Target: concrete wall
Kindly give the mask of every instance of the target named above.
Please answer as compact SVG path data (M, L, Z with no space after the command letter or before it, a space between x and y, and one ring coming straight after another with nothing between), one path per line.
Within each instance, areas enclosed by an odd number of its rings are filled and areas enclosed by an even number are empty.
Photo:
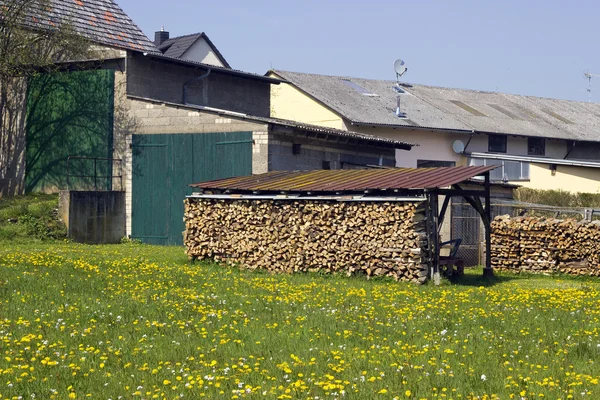
M187 86L187 103L192 104L207 106L259 116L268 117L270 112L270 83L221 73L214 69L208 77L198 81L192 82ZM199 67L179 65L168 61L154 59L138 54L130 53L127 60L127 94L175 103L183 103L183 87L185 83L196 77L203 75L207 70Z
M337 114L327 108L320 103L308 96L290 84L281 84L277 85L271 85L271 107L270 111L272 117L285 119L339 129L344 129L342 118ZM278 75L271 74L274 78Z
M91 191L61 191L59 197L59 213L68 228L68 237L77 242L93 244L118 243L125 235L125 222L126 216L124 192L108 191L101 192Z
M203 37L199 39L185 52L181 58L185 59L216 66L225 67L221 61L210 46Z

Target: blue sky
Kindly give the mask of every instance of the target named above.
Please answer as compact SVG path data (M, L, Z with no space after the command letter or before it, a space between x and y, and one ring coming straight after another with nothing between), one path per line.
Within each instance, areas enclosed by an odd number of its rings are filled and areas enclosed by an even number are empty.
M234 68L257 73L264 73L271 68L303 72L381 79L394 79L393 60L403 58L409 67L404 81L439 86L485 90L584 101L588 101L586 71L600 74L600 2L591 1L485 0L425 1L354 0L342 1L323 0L285 1L249 0L205 1L174 0L115 0L152 41L161 24L175 36L204 30ZM600 102L600 75L592 80L592 101Z

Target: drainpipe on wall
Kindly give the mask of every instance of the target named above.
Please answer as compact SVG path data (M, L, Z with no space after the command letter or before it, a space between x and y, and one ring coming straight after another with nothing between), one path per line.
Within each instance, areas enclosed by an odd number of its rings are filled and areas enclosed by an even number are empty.
M212 71L212 69L208 67L208 71L204 74L200 76L191 79L184 83L183 88L183 97L182 95L183 104L188 104L187 101L187 86L192 82L197 80L201 80L209 76Z

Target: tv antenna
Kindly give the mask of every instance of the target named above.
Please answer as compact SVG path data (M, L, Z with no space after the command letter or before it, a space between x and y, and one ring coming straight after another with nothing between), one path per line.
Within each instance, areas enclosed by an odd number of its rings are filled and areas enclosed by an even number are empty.
M586 90L588 93L588 102L591 102L592 84L592 78L600 76L599 74L595 74L587 72L584 72L584 76L588 81L588 87Z
M400 93L404 93L400 85L400 77L407 72L407 68L404 61L398 58L394 63L394 69L396 73L396 91L398 92L397 97L397 101L396 116L400 118L406 118L405 113L401 111L401 100Z

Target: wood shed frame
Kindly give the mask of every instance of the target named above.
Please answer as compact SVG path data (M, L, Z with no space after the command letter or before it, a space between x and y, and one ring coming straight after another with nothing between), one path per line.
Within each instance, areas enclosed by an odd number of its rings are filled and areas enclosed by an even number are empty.
M360 201L364 202L377 201L427 201L426 223L428 243L427 248L428 254L427 259L432 276L439 276L440 268L440 230L452 197L461 197L478 212L485 228L486 259L483 274L484 278L493 276L491 261L491 192L490 171L497 166L463 166L459 167L369 169L360 170L279 171L245 177L232 178L193 184L189 185L198 190L188 198L229 199L283 200L298 201L305 200ZM460 184L477 177L483 178L483 190L463 189ZM440 195L445 197L440 209L439 202Z
M490 170L482 173L484 180L483 190L468 190L464 189L458 184L454 184L451 189L437 188L427 192L428 201L429 205L428 210L428 222L430 219L431 223L426 224L433 234L433 229L436 229L434 236L428 231L429 238L433 241L433 246L430 246L431 251L429 256L431 260L432 270L439 273L439 262L440 252L439 235L450 201L451 197L461 197L478 212L481 218L485 229L485 263L483 271L483 277L491 277L494 275L491 263L491 193ZM440 194L445 197L440 211L438 206ZM484 197L484 203L480 200Z

